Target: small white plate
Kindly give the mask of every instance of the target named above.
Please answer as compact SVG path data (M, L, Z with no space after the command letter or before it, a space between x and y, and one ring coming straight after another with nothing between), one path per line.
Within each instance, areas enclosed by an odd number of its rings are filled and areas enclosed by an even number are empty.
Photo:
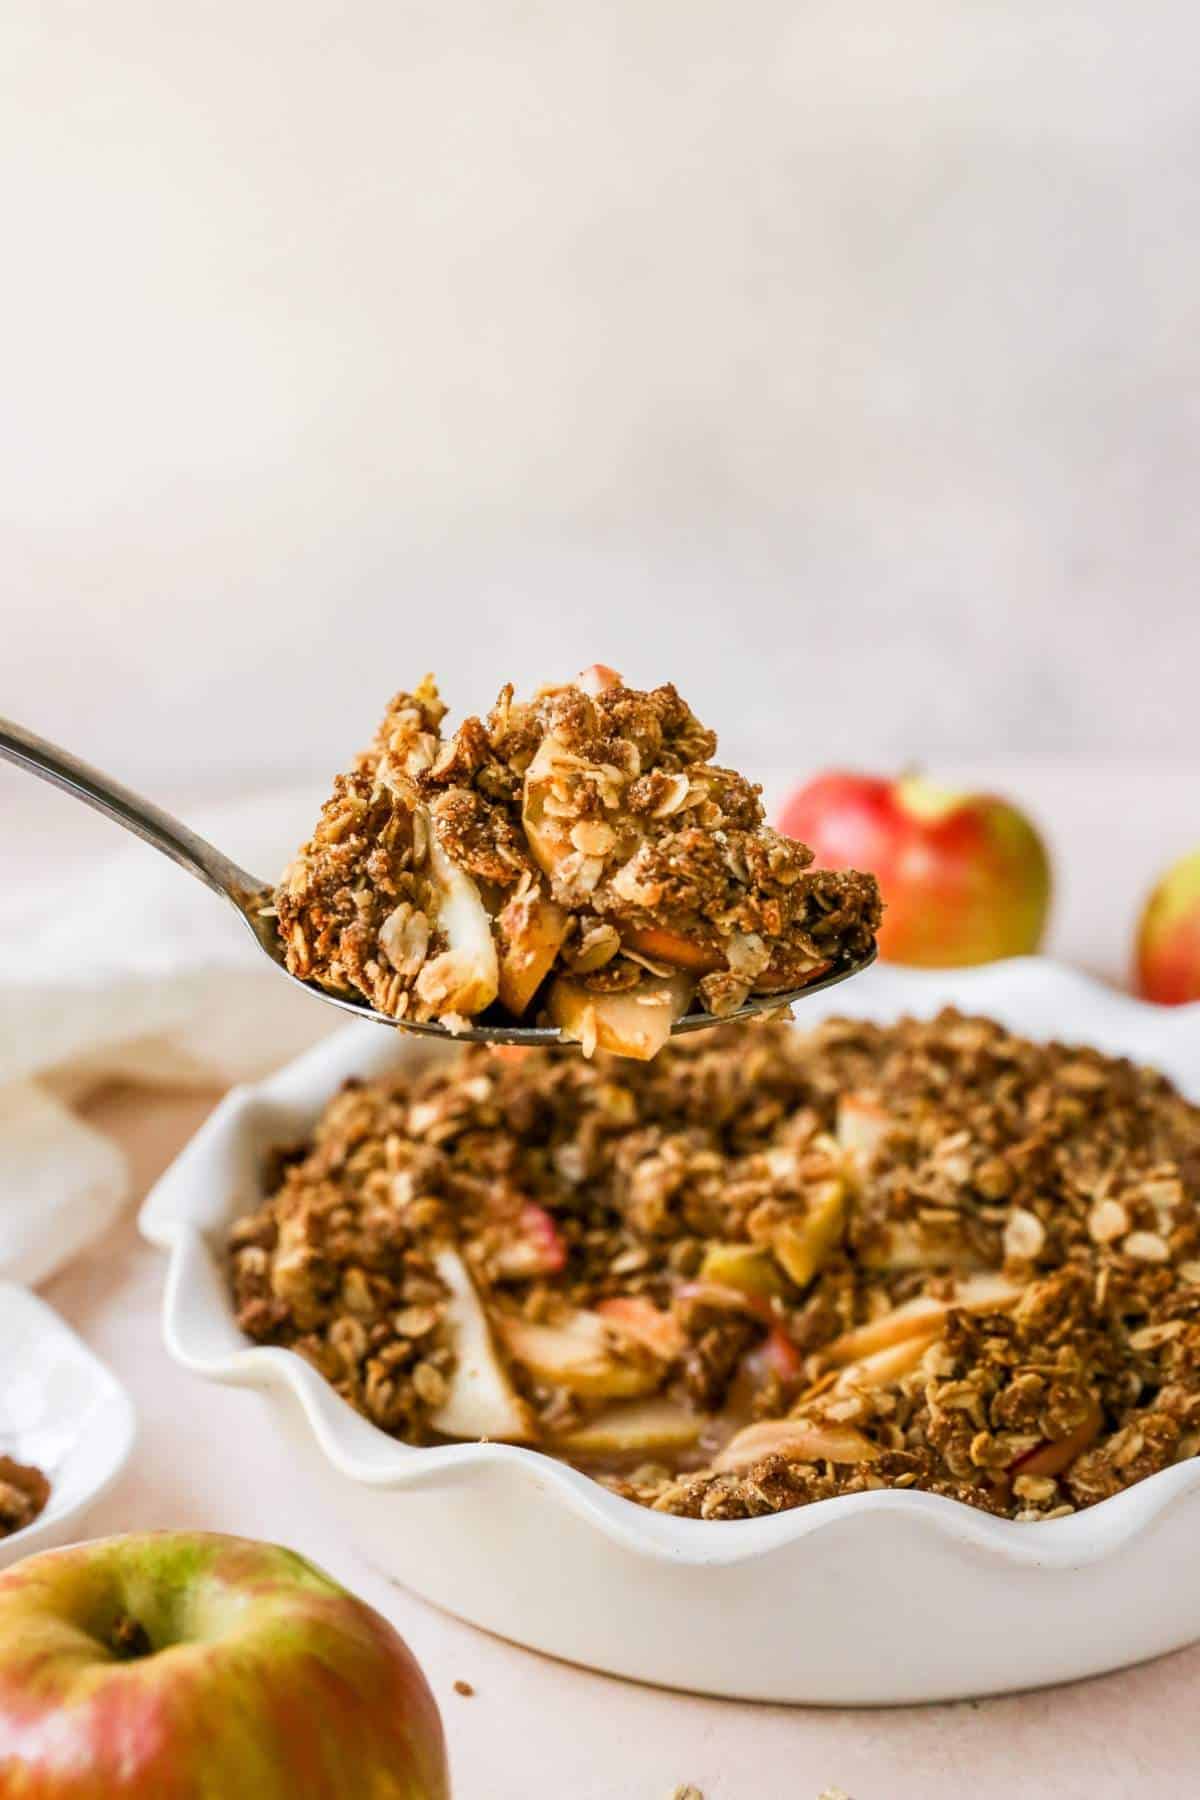
M1018 1524L927 1493L887 1491L844 1497L758 1520L711 1522L670 1518L624 1502L579 1472L531 1450L490 1443L416 1449L397 1442L356 1414L308 1364L287 1349L249 1345L236 1326L223 1268L226 1225L258 1200L263 1151L304 1133L341 1080L427 1063L431 1051L415 1041L362 1024L326 1041L264 1083L231 1093L147 1198L141 1229L171 1256L164 1303L165 1342L173 1358L207 1379L254 1388L357 1545L380 1568L461 1617L534 1648L617 1674L726 1696L819 1703L897 1703L1000 1692L1095 1674L1176 1648L1200 1636L1200 1458L1172 1468L1083 1513L1045 1524ZM1159 1010L1039 958L965 971L875 970L798 1010L805 1027L832 1013L890 1021L907 1012L927 1016L946 1003L991 1015L1034 1038L1067 1038L1158 1065L1195 1099L1200 1093L1200 1006ZM263 1531L269 1535L270 1496L263 1496Z
M136 1431L133 1403L116 1379L48 1305L27 1289L0 1281L0 1452L41 1469L52 1485L47 1507L29 1526L0 1540L0 1566L75 1538L83 1513L109 1488L129 1457Z

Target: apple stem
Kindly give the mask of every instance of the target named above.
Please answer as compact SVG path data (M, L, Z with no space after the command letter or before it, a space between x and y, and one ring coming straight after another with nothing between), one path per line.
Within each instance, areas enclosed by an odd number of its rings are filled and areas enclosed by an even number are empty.
M110 1636L112 1649L122 1659L130 1660L151 1654L153 1649L152 1643L144 1626L128 1614L119 1614L113 1624Z

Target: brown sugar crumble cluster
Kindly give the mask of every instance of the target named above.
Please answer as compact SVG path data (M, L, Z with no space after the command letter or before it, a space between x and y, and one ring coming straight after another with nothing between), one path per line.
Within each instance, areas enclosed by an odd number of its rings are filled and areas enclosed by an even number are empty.
M394 698L370 747L339 777L315 830L278 885L273 902L290 972L336 991L356 990L397 1022L439 1019L453 1029L496 1005L512 1019L545 1020L584 1045L648 1059L694 1000L718 1017L737 1011L750 994L785 993L870 950L881 909L873 876L813 868L810 850L766 827L758 787L712 762L717 743L670 685L647 692L627 688L612 671L596 667L571 685L544 689L524 703L506 686L487 718L468 717L452 736L442 736L445 710L432 679Z
M0 1455L0 1538L5 1538L33 1523L45 1508L50 1496L50 1483L40 1469L32 1465L22 1464L7 1455Z
M414 1443L485 1436L531 1445L576 1463L629 1499L675 1515L741 1519L867 1489L916 1487L1020 1520L1055 1518L1099 1501L1200 1449L1200 1114L1159 1074L1084 1048L1034 1044L985 1019L949 1013L887 1027L833 1020L807 1036L779 1022L717 1029L673 1044L651 1064L471 1048L417 1077L346 1086L329 1104L310 1141L284 1154L262 1205L232 1230L232 1278L241 1326L254 1340L292 1345L375 1424Z

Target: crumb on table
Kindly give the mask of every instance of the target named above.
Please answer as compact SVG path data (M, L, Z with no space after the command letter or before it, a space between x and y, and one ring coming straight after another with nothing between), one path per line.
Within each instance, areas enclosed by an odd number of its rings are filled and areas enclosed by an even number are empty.
M43 1510L50 1496L50 1484L41 1470L34 1466L22 1464L7 1455L0 1455L0 1538L9 1536L31 1524Z

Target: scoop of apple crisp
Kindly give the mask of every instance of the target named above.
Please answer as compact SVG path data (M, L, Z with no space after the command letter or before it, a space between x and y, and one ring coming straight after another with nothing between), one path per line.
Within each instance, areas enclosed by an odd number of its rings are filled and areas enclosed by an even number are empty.
M630 1499L672 1513L715 1519L751 1516L875 1487L917 1487L1018 1519L1043 1519L1088 1506L1200 1449L1200 1113L1156 1073L1087 1049L1034 1044L989 1021L953 1014L886 1027L834 1020L807 1036L779 1023L729 1027L675 1041L652 1063L473 1048L420 1077L349 1085L330 1102L309 1141L286 1152L267 1176L265 1202L232 1230L232 1278L241 1326L253 1339L295 1347L377 1426L413 1442L485 1437L529 1444L577 1463Z
M877 885L869 874L811 869L811 851L766 826L757 786L712 762L717 743L670 685L647 692L627 688L612 671L597 669L521 703L506 686L486 720L470 717L449 737L442 733L445 711L431 679L395 697L371 745L338 780L314 831L276 889L275 903L290 972L334 990L355 989L396 1020L468 1020L496 1005L512 1018L544 1017L582 1045L649 1059L695 999L717 1017L734 1012L752 994L789 992L869 950L881 914Z

